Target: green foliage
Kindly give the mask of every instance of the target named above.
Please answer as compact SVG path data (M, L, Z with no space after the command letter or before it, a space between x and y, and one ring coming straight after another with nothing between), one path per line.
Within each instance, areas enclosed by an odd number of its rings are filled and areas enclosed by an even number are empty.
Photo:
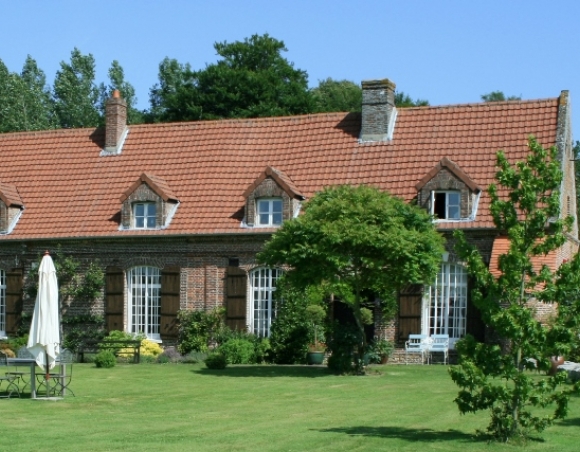
M276 307L276 317L272 323L270 336L271 348L270 355L273 362L277 364L304 364L309 345L312 341L311 333L310 322L306 315L306 307L310 304L310 300L303 292L284 287L280 280L277 285L276 295L278 299L283 299L283 302L277 302Z
M416 107L425 106L429 106L429 101L421 99L416 99L414 102L411 97L403 92L395 92L395 103L396 107L401 108Z
M219 352L214 352L207 356L204 362L207 368L220 370L226 368L228 363L226 356Z
M102 120L98 110L99 90L95 82L95 60L92 54L84 55L76 47L71 53L70 64L62 61L56 75L53 88L53 96L57 118L61 128L97 127Z
M160 68L160 83L151 89L152 121L167 121L278 116L308 113L312 111L312 101L308 89L306 72L294 68L292 63L283 58L281 53L286 50L284 43L266 35L252 35L243 41L214 43L214 48L221 59L217 63L209 64L202 70L192 71L188 65L182 65L175 60L165 59Z
M367 353L365 356L367 361L372 364L381 364L383 357L387 357L391 356L394 351L394 346L393 342L383 339L376 338L370 345Z
M178 348L180 353L185 355L192 351L199 352L207 352L210 345L221 342L227 328L224 322L224 316L225 312L223 308L217 308L211 311L195 311L183 310L178 312L179 330Z
M326 80L319 81L318 87L311 89L315 112L360 112L362 108L362 90L360 86L353 82L346 80L338 81L328 77Z
M45 73L39 69L35 60L28 56L20 74L10 72L0 59L0 109L0 132L11 132L31 130L42 130L54 128L55 124L53 105L46 83Z
M492 184L488 189L491 199L491 211L496 227L510 239L510 250L499 258L500 277L494 279L478 251L467 242L463 234L456 233L458 254L467 264L469 273L475 278L476 284L472 292L473 301L480 310L486 323L501 339L504 347L494 344L479 344L470 336L457 343L460 364L451 369L451 378L461 389L455 401L462 413L490 409L491 419L487 432L500 440L527 436L531 432L541 432L555 420L566 416L569 394L573 387L561 388L566 377L561 374L542 378L526 373L530 357L537 361L540 370L547 370L549 366L548 356L569 350L567 342L577 343L579 330L580 308L578 289L580 264L577 254L571 263L564 264L555 275L544 265L540 270L532 265L532 258L545 255L564 244L566 233L572 223L572 218L559 218L559 191L562 175L555 148L545 150L532 136L529 140L530 153L526 161L511 165L500 151L497 155L498 172L496 177L501 189ZM552 325L541 325L527 301L534 298L547 303L560 302L562 307ZM555 404L553 412L547 409Z
M485 102L508 101L517 101L521 100L521 96L510 96L506 97L504 93L501 91L493 91L489 93L481 95L481 99Z
M443 250L443 239L436 230L430 217L424 210L403 201L373 187L365 186L354 187L345 185L324 189L304 204L303 215L285 222L265 245L264 250L257 255L260 262L271 267L286 265L290 268L284 277L290 285L300 290L310 286L319 287L327 294L335 294L351 308L357 325L361 333L358 356L364 356L366 341L363 332L368 316L365 311L363 292L370 292L380 296L382 312L390 317L397 310L396 294L402 286L411 283L428 283L438 270ZM359 371L363 373L362 363L359 363Z
M222 337L222 342L216 350L225 356L229 364L255 364L263 362L269 353L271 347L268 338L261 338L250 333L237 331L230 331Z
M114 354L111 350L102 350L94 357L94 362L97 368L113 368L116 364L116 358Z
M109 82L107 86L102 82L99 87L99 109L103 118L105 115L106 101L111 98L114 91L118 90L125 101L127 105L127 124L138 124L144 122L143 113L136 109L137 100L134 87L129 82L125 81L123 69L118 61L114 59L108 72Z

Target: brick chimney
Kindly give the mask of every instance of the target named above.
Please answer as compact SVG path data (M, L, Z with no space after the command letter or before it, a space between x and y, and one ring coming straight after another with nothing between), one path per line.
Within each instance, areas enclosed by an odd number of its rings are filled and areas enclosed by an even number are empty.
M119 91L115 90L113 93L111 98L107 100L105 111L106 122L105 145L104 153L107 155L116 154L120 153L127 131L127 106L126 101L122 99Z
M395 83L387 79L377 80L362 81L362 121L360 137L359 138L360 142L378 142L391 140L392 138L396 116L395 99Z

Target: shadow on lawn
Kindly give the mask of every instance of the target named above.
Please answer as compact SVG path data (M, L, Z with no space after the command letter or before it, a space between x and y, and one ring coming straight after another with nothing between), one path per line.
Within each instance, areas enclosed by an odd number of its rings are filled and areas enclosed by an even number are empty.
M388 438L397 438L411 442L428 442L439 441L462 442L487 442L489 438L485 438L484 435L480 436L454 430L438 431L427 429L417 429L398 427L376 427L356 426L354 427L319 429L317 430L321 432L332 433L342 433L353 436L366 436Z
M202 375L209 375L219 377L265 377L269 378L276 377L289 377L312 378L327 376L331 373L326 366L274 365L234 365L222 370L204 368L192 370L192 372Z

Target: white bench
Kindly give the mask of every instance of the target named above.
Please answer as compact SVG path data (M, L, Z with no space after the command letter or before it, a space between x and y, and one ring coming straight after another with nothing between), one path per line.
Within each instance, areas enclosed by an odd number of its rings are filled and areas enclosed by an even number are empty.
M408 354L421 354L421 364L424 364L426 357L428 363L429 357L429 353L431 340L427 335L421 334L410 334L407 341L405 343L405 364L408 364Z

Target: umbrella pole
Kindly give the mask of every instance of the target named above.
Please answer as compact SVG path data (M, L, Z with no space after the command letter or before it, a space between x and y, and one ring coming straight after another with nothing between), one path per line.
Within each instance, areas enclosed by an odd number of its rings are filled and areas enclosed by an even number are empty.
M46 371L45 375L46 395L46 397L49 397L49 381L50 377L49 370L49 356L47 351L45 351L45 367Z

